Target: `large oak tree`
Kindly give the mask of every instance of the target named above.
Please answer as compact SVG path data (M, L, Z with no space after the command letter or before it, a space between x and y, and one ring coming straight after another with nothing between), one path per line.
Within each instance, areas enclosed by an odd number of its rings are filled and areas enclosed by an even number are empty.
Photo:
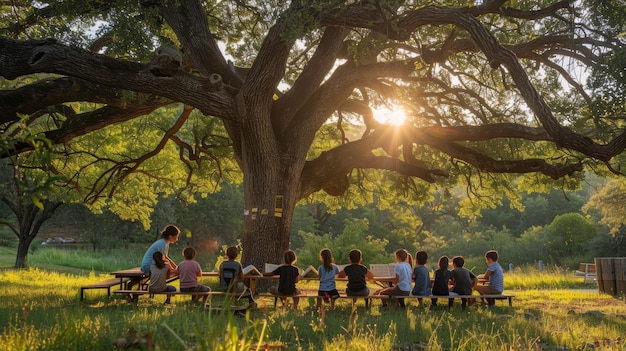
M278 260L288 247L294 206L300 200L322 192L334 196L348 195L357 185L384 183L410 196L425 197L431 186L465 183L470 194L516 192L509 175L528 174L521 183L531 187L537 184L564 184L589 170L619 173L620 155L626 146L624 127L624 5L619 1L460 1L224 0L120 0L32 1L1 1L0 75L5 78L0 93L0 123L5 158L32 150L33 142L49 141L54 154L70 153L72 143L118 124L147 121L127 138L157 139L151 151L119 161L94 179L89 190L81 186L86 201L113 195L126 178L139 175L162 180L154 169L146 170L146 161L173 145L190 178L207 159L218 171L228 153L217 153L227 145L243 176L246 212L243 236L244 262L257 265ZM408 120L401 126L383 124L376 119L379 107L404 108ZM66 169L59 163L53 170L78 183L81 167ZM170 125L149 122L158 112L169 115ZM205 125L221 121L224 135ZM107 145L107 137L99 137L101 145ZM98 152L83 147L82 154ZM174 114L172 106L184 106Z

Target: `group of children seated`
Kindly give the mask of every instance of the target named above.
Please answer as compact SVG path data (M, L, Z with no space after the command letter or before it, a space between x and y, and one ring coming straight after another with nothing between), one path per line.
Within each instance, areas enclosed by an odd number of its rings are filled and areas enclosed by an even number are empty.
M395 252L396 263L394 267L394 274L390 286L376 291L373 295L397 296L396 300L403 308L404 304L403 296L469 296L475 289L481 295L497 295L503 292L503 270L498 262L498 253L494 250L487 251L485 257L488 267L482 278L490 284L478 285L478 277L463 266L465 262L463 256L455 256L452 260L453 269L449 271L449 259L445 255L440 258L432 281L427 267L428 257L426 251L419 251L415 254L416 264L414 268L411 255L405 249L400 249ZM142 271L150 274L149 292L175 292L176 288L167 284L167 278L179 275L181 292L210 292L210 287L198 283L198 279L202 274L201 265L195 260L196 250L190 246L183 249L184 260L177 265L171 261L167 255L169 244L177 241L180 232L177 227L170 225L165 228L160 239L149 248L142 263ZM334 264L331 249L323 249L320 253L321 264L318 269L319 283L317 305L321 306L323 300L329 302L331 309L339 295L336 286L336 278L347 278L346 296L370 296L367 280L374 279L374 275L362 262L362 252L356 248L349 252L349 264L341 270ZM279 266L272 271L263 273L268 276L279 276L278 286L270 288L270 293L281 297L292 296L295 308L298 304L300 291L295 285L301 279L300 270L294 265L297 259L294 251L289 250L284 253L284 264ZM236 247L229 247L226 252L227 259L219 266L220 288L224 291L240 293L245 290L243 269L240 263L236 261L239 251ZM495 299L487 297L486 301L489 306L495 305ZM462 307L466 308L469 298L462 298ZM432 298L431 308L437 307L437 298ZM201 295L192 295L192 301L199 301ZM208 295L202 295L202 303L206 303ZM449 308L453 303L454 298L449 298ZM384 307L389 299L382 299ZM164 303L170 303L170 294ZM417 299L422 304L422 298Z
M428 262L428 254L424 251L418 251L415 256L417 263L413 268L412 256L405 250L401 249L395 252L396 264L394 268L395 276L390 287L378 290L372 295L398 296L397 300L401 307L405 307L402 296L469 296L476 290L481 295L500 295L503 291L503 270L498 262L498 253L494 250L487 251L485 257L488 267L482 278L490 284L478 285L478 277L469 270L463 267L465 262L463 256L455 256L452 260L453 269L449 271L449 260L448 256L442 256L438 262L438 268L434 273L434 279L431 280L429 269L425 266ZM319 274L318 307L324 301L329 302L332 309L335 299L339 297L334 278L348 278L346 296L370 296L370 291L367 285L367 279L374 279L374 275L362 262L362 254L360 250L356 249L351 250L349 254L350 263L341 270L334 264L332 254L329 249L323 249L320 253L321 264L318 269ZM300 291L296 288L296 284L301 278L298 268L294 265L296 261L296 255L291 249L284 254L285 263L273 271L264 273L264 275L279 275L279 285L269 290L273 294L285 296L293 295L294 308L298 304ZM472 301L467 298L461 298L463 310ZM486 302L488 306L494 306L495 299L487 297ZM437 304L437 298L431 298L431 308L435 308ZM450 297L448 308L452 306L454 299ZM387 305L387 299L382 299L384 308ZM418 302L422 303L422 298L418 298Z
M202 276L202 267L195 259L196 251L193 247L185 247L182 252L184 259L177 266L168 255L169 245L177 242L180 234L180 229L174 225L167 225L161 233L161 238L154 242L147 250L142 260L141 271L150 277L148 291L152 293L176 292L176 287L167 284L167 278L178 276L180 280L180 292L209 292L212 290L207 286L199 283L197 278ZM239 250L235 247L228 247L226 254L228 259L219 266L220 285L221 291L242 292L246 289L243 283L244 278L240 263L235 260L239 254ZM209 295L192 295L192 301L199 302L202 296L202 304L205 305ZM171 300L171 295L167 294L165 304L169 304Z
M166 284L167 278L178 275L180 282L180 292L208 292L212 290L209 287L198 282L198 277L202 277L202 270L200 264L195 260L196 250L192 247L185 247L182 252L185 259L177 265L171 262L165 263L161 252L155 252L153 255L154 262L151 266L150 271L150 280L148 290L151 292L176 292L176 287ZM243 293L247 288L243 283L244 277L241 264L236 259L239 254L239 250L235 247L229 247L226 252L227 260L221 263L219 268L220 288L223 292ZM202 304L205 305L209 295L192 295L192 302L200 302L200 296L202 296ZM171 296L167 295L165 304L169 304Z

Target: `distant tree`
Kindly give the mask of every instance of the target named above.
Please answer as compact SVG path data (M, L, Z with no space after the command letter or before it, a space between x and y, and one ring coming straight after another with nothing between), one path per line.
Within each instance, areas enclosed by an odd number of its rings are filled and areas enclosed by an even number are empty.
M578 213L566 213L568 214L559 215L546 227L544 232L545 238L545 242L548 254L555 258L562 258L583 253L588 249L588 244L599 232L599 228L584 217Z
M494 227L499 228L506 227L512 230L518 236L528 229L534 226L545 226L552 222L557 215L573 212L580 212L583 205L587 200L588 196L588 186L584 186L579 190L574 190L568 191L551 189L546 192L539 193L535 192L528 193L523 191L520 195L520 207L515 209L509 199L503 199L501 204L481 211L481 217L479 221L486 227Z
M545 263L549 257L548 254L548 249L545 244L546 237L544 233L546 228L542 227L532 227L528 229L517 238L514 241L515 249L510 252L510 261L516 265L522 264L535 263L542 259Z
M501 228L506 227L516 231L525 226L522 219L523 213L515 208L511 208L511 202L507 199L503 199L501 203L493 208L488 208L481 210L480 218L476 218L476 221L479 222L482 228ZM523 211L530 210L527 206ZM534 210L534 205L529 208ZM546 202L548 201L542 198L542 201Z
M611 179L606 182L597 192L593 193L586 204L582 208L586 213L593 214L599 218L599 223L607 226L612 234L618 233L624 227L626 216L626 208L625 204L626 194L626 182L620 179Z
M94 251L116 247L120 245L126 245L134 241L139 235L144 233L140 224L135 222L121 220L118 216L105 209L101 213L95 214L86 206L81 203L68 203L59 208L51 219L45 223L40 232L40 236L44 239L53 235L73 238L80 242L88 243Z
M52 185L55 179L35 170L29 170L17 162L17 157L11 159L0 160L0 199L10 210L15 219L0 219L0 225L5 225L14 233L18 240L15 264L14 268L28 268L28 254L31 243L39 233L42 226L63 203L54 193Z
M179 203L177 210L178 223L190 237L188 241L205 249L216 250L215 244L233 244L240 238L243 227L243 221L244 217L243 210L244 207L242 189L241 185L229 184L223 181L218 190L212 193L202 196L198 194L194 197L193 202L184 206Z
M330 248L337 264L348 264L348 254L351 249L360 249L363 254L364 264L386 262L393 262L393 256L386 249L388 243L386 239L377 238L370 234L369 223L368 219L347 219L343 232L335 236L327 233L320 236L316 234L302 232L298 234L302 236L304 244L302 249L298 250L298 260L301 265L314 265L316 268L319 264L319 253L322 248Z
M161 230L168 224L174 224L178 223L178 216L180 213L179 208L181 203L175 196L172 195L168 196L160 196L150 215L151 231L150 230L151 240L159 239Z
M603 232L589 242L591 258L596 257L622 257L626 256L626 227L623 227L615 233L611 234L607 232Z

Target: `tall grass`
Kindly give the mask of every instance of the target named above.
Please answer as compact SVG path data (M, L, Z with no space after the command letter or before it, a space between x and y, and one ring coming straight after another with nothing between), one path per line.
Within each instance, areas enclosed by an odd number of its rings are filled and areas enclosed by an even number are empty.
M515 268L513 272L509 272L505 273L505 289L543 289L547 288L556 289L566 289L595 288L595 283L588 284L584 283L582 278L578 278L574 276L574 271L555 266L550 266L540 271L536 266L523 266Z
M29 265L35 267L58 266L71 267L87 271L104 272L109 272L122 269L139 266L144 253L146 249L145 245L129 246L112 251L98 251L74 250L62 250L54 248L41 248L29 255Z
M513 308L499 301L497 309L473 308L463 311L457 303L451 311L443 308L432 310L413 301L404 309L391 307L384 309L376 301L371 309L360 305L354 309L346 299L338 301L334 310L320 311L314 307L315 301L302 300L298 309L273 309L271 299L258 299L258 308L252 310L247 318L236 318L230 313L212 313L179 296L175 297L171 306L163 306L163 296L141 298L136 306L119 297L108 300L104 291L88 291L86 303L79 302L79 286L110 275L86 269L77 274L60 273L39 269L0 271L0 351L44 350L112 350L114 341L127 337L132 329L140 336L149 334L154 345L153 350L253 350L267 343L282 343L290 350L371 350L376 351L407 350L441 351L446 350L582 350L597 342L602 350L626 350L623 339L626 334L626 307L622 300L590 290L594 286L584 285L569 272L555 269L539 272L528 268L505 274L506 291L516 295ZM69 252L60 256L64 261L68 256L76 262L91 262ZM317 290L317 282L308 282L300 286L308 290ZM212 306L228 305L223 301L213 297ZM53 255L46 255L47 264L57 265ZM102 257L104 268L114 263ZM126 262L116 268L126 268L133 265ZM213 285L212 277L203 282ZM587 289L570 289L581 285Z
M59 269L62 267L69 267L84 271L109 272L121 269L140 266L144 254L147 248L146 244L130 244L113 250L103 251L75 250L66 250L50 247L45 247L39 248L29 256L29 265L35 267L45 267L50 266ZM169 255L174 261L178 262L183 260L182 251L183 245L174 244L170 246ZM215 257L208 257L205 255L199 255L196 259L206 271L209 265L209 261L214 261Z
M0 292L3 296L0 308L0 349L4 351L45 350L112 350L114 340L127 337L131 328L139 335L149 334L158 350L248 350L253 342L262 341L265 324L261 319L236 319L231 315L209 313L197 306L181 299L178 305L168 307L150 300L138 306L126 303L123 299L107 301L103 297L88 304L78 303L77 294L79 286L94 278L51 273L36 269L24 270L7 270L0 273Z

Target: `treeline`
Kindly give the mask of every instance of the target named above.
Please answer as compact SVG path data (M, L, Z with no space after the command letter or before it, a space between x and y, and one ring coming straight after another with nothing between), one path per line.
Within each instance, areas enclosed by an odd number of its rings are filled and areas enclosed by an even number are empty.
M291 247L298 253L300 265L319 264L319 250L327 246L333 250L336 262L344 263L351 248L357 247L363 251L366 262L391 262L395 249L404 248L413 253L418 249L428 251L433 267L440 255L464 255L468 260L468 267L484 268L483 253L490 248L500 251L502 266L534 264L541 260L544 264L572 268L580 262L590 261L599 256L622 256L626 254L626 235L622 229L613 232L602 223L601 211L582 211L593 199L592 195L599 188L587 185L574 194L555 191L544 194L521 194L522 209L513 209L507 199L494 208L482 210L479 217L469 218L461 215L460 199L456 197L440 197L415 208L402 202L390 209L380 210L374 203L356 208L331 211L322 203L309 203L298 206L293 223ZM91 250L110 250L133 243L146 244L158 238L160 229L167 223L176 223L183 231L180 240L181 245L194 245L204 254L209 270L225 246L236 244L242 229L244 208L242 190L238 185L224 184L219 192L203 198L197 197L194 203L183 204L174 197L162 198L154 210L151 229L148 233L138 223L121 220L110 212L94 214L80 204L63 205L46 224L38 238L41 242L52 236L68 237L87 244ZM11 245L17 241L5 227L0 227L0 245ZM0 206L0 217L10 221L11 214L6 207ZM30 250L35 250L41 245L34 243Z
M600 224L601 213L586 212L582 210L589 202L593 191L588 184L580 192L565 194L556 190L546 194L522 194L523 210L512 209L507 200L494 208L481 211L481 216L471 219L460 216L458 200L450 199L443 203L429 203L409 211L399 204L397 209L377 210L374 204L351 210L341 210L322 221L314 221L315 227L310 224L308 214L299 212L300 231L293 239L293 246L300 249L299 261L303 264L319 264L318 251L325 246L334 250L336 262L342 263L346 261L350 247L361 247L368 262L392 262L394 249L403 248L414 254L418 249L429 252L430 265L434 268L439 257L461 255L466 257L468 267L476 267L479 271L485 268L484 252L492 248L499 251L503 267L536 264L541 261L546 265L554 265L565 268L576 268L579 262L592 262L594 257L626 255L626 234L622 227L610 235L610 228ZM309 213L324 213L319 208L310 206ZM306 212L306 206L301 206L298 211Z

